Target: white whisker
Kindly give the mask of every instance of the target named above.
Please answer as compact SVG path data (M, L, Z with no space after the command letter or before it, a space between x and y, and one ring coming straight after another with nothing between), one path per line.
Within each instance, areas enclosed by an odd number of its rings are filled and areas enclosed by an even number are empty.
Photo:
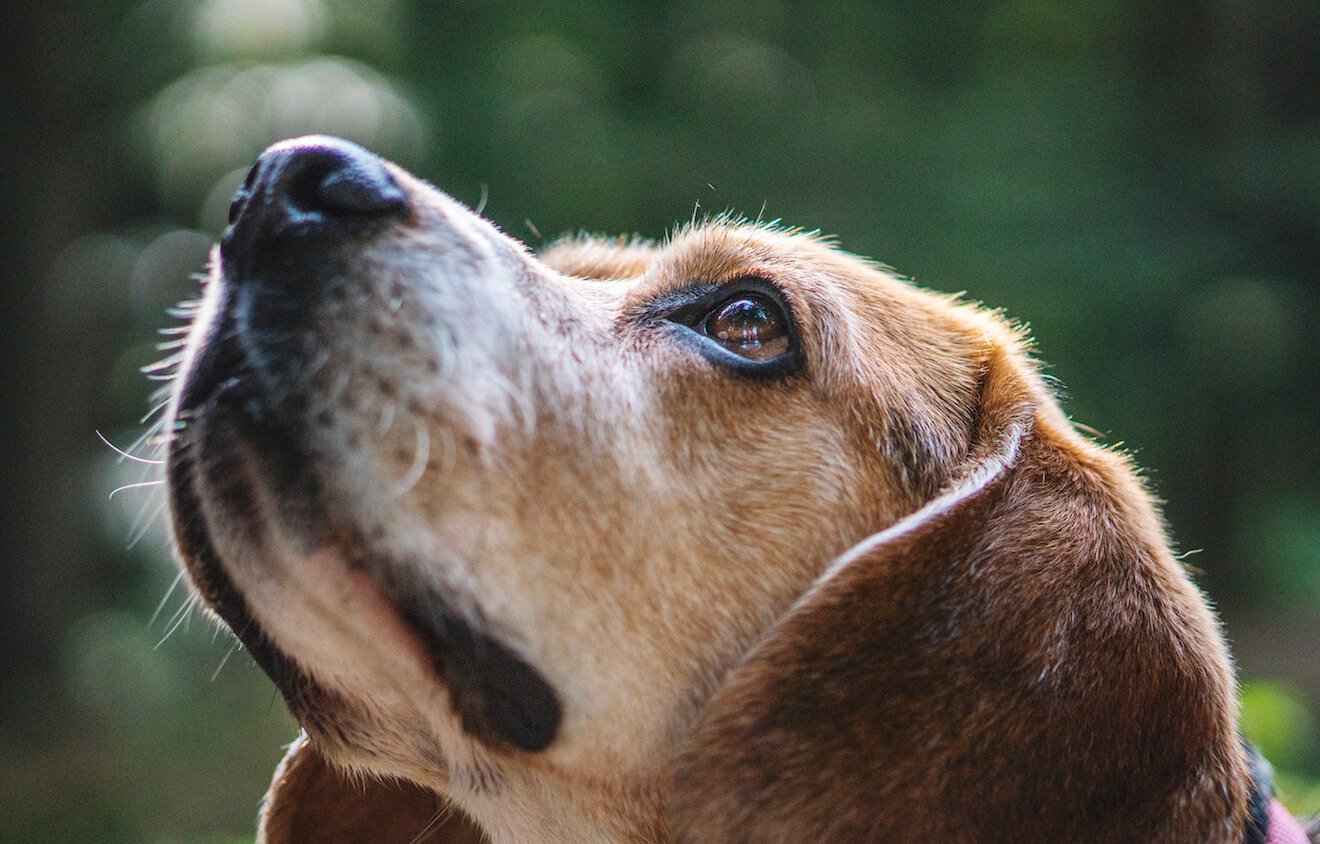
M177 352L148 365L142 367L138 370L144 374L159 372L163 370L167 370L177 366L182 360L184 356L184 352Z
M137 451L154 437L158 436L162 431L165 424L164 418L158 420L145 430L126 450L131 453Z
M443 819L449 816L454 810L454 805L450 803L441 808L413 839L408 844L418 844L426 839L430 834L433 828Z
M305 387L310 386L313 380L319 373L330 359L330 353L327 349L321 348L314 359L306 366L305 370L297 375L297 380Z
M171 620L164 635L152 650L159 649L170 637L189 617L191 610L198 604L199 596L194 593L187 598L180 608L174 615Z
M346 368L341 371L332 388L328 391L327 396L326 404L332 407L339 405L350 383L352 376L352 372Z
M132 550L150 531L152 524L163 514L166 504L164 496L156 502L154 507L145 504L130 530L130 538L125 550Z
M158 604L148 623L148 627L153 627L168 601L184 578L184 570L180 570L172 582L170 586Z
M394 492L395 496L401 496L412 490L425 472L430 456L430 437L429 430L423 422L414 418L414 423L416 439L413 461L406 474L395 487Z
M113 499L115 495L126 490L153 487L159 486L165 484L164 480L149 481L127 484L119 486L109 494L108 499Z
M156 404L139 420L139 424L146 424L155 416L170 405L170 399L166 398Z
M213 673L210 678L210 682L214 683L229 660L238 649L241 643L239 639L235 636L232 644Z
M201 299L193 299L180 302L174 306L166 309L166 312L170 317L182 320L190 320L195 316L201 305Z
M384 402L381 410L381 414L376 427L377 436L382 438L386 435L392 426L394 421L396 410L396 404L393 402Z
M154 465L162 465L164 461L145 458L134 455L116 446L107 439L99 430L95 430L96 436L108 447L122 458L143 464Z

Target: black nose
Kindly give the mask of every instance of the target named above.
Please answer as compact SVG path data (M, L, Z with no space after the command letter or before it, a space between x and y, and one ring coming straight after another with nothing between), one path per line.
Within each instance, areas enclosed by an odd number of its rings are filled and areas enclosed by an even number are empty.
M383 221L405 217L409 210L408 197L379 157L348 141L325 136L310 136L275 144L261 155L231 204L229 218L231 226L222 242L222 251L247 251L266 245L291 246L311 235L345 235L372 229Z

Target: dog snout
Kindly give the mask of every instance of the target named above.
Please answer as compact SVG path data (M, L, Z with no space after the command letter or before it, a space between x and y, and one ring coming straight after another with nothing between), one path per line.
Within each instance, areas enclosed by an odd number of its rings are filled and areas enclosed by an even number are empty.
M395 180L383 160L354 143L327 136L310 136L278 143L263 152L232 200L229 215L230 226L221 242L222 256L231 261L260 261L265 253L278 253L282 259L308 246L325 246L325 242L373 232L385 224L404 218L411 212L408 194Z

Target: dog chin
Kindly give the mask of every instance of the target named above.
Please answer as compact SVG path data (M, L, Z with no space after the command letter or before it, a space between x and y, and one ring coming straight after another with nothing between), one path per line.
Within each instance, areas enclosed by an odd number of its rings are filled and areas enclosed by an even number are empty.
M386 698L414 712L431 713L441 688L463 732L488 744L530 751L544 750L556 737L563 716L558 696L539 672L487 629L479 608L424 583L400 581L396 573L417 570L425 561L398 561L368 547L343 509L331 507L298 424L265 404L261 379L236 356L212 384L197 387L203 398L191 409L188 436L171 458L176 518L194 525L191 538L179 537L189 571L202 594L245 643L268 646L273 655L261 662L297 713L287 682L302 686L304 674L339 696ZM290 660L299 671L281 666Z
M172 464L187 471L191 495L179 496L186 520L203 524L206 547L195 550L183 545L185 559L195 582L228 582L241 597L250 617L235 617L218 605L217 612L242 637L246 627L256 626L279 650L319 677L334 676L336 665L363 664L354 658L363 646L346 638L354 627L373 629L377 640L394 656L418 652L405 638L389 641L398 628L397 613L381 612L386 602L371 580L331 538L333 532L322 508L309 504L318 496L294 494L291 485L301 485L310 493L317 483L289 470L287 452L281 461L273 461L260 441L269 431L259 433L234 379L193 415L187 451L175 456Z

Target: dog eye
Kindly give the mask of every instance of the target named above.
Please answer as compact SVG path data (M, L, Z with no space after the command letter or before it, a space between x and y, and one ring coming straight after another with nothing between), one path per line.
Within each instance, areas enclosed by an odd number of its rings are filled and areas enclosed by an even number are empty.
M787 318L779 305L769 297L755 292L744 292L724 301L703 317L696 327L697 332L708 337L735 354L752 361L767 361L782 355L789 350L790 340Z

